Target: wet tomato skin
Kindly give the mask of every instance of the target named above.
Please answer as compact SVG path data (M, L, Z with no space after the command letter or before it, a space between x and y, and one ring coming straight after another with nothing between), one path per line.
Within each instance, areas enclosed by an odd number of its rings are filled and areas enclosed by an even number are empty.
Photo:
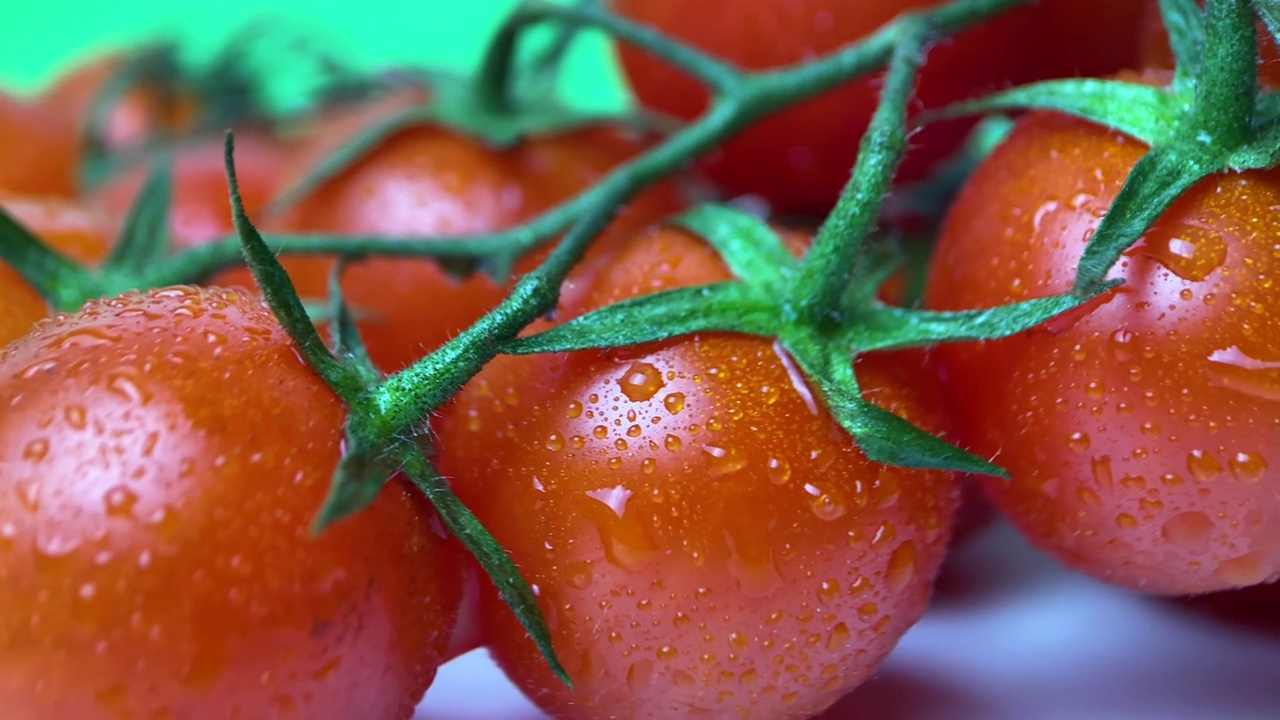
M75 195L77 148L66 140L72 133L72 121L42 106L0 92L0 191L15 193L70 197Z
M442 127L418 126L399 131L312 194L279 221L284 231L413 238L490 233L523 223L583 191L642 148L640 143L609 128L595 127L529 138L510 148L500 150ZM480 273L461 280L450 277L435 260L383 257L354 262L345 270L342 285L346 300L362 315L361 330L375 364L388 372L401 369L436 348L481 317L504 298L509 288ZM609 234L630 232L679 208L673 187L663 184L622 208ZM325 292L329 261L303 257L286 263L299 287ZM334 144L323 126L311 142L326 152ZM349 136L351 123L335 121L335 131ZM316 153L303 151L298 162L305 169ZM532 269L532 258L519 267Z
M0 545L0 703L11 717L409 717L441 661L459 602L460 557L423 499L398 480L391 483L369 510L313 538L309 530L338 458L345 408L300 359L267 308L251 295L215 289L169 288L90 304L76 316L59 316L0 352Z
M983 481L988 496L1031 540L1074 568L1119 585L1162 594L1199 593L1266 582L1280 575L1280 479L1275 467L1280 439L1280 335L1275 330L1280 297L1279 222L1271 208L1280 204L1280 172L1264 171L1210 177L1179 198L1110 273L1126 283L1094 304L1021 335L999 341L941 346L933 351L945 374L961 439L977 454L993 458L1014 475L1012 481ZM968 182L945 219L925 303L939 309L987 307L1068 290L1083 247L1146 146L1118 133L1051 113L1028 115Z
M107 254L113 234L107 217L88 208L78 201L58 197L22 195L0 192L0 207L25 228L54 250L78 262L89 264L97 263ZM50 315L50 308L44 298L9 265L0 261L0 347L27 333L35 322Z
M488 643L495 660L527 695L556 718L669 717L699 712L785 718L812 716L866 678L923 610L946 546L958 492L949 473L901 470L869 462L819 404L780 347L769 340L724 334L704 334L637 348L496 360L469 384L442 419L439 466L461 496L495 534L537 590L559 656L576 684L572 692L560 685L493 591L481 596ZM672 286L726 279L722 263L697 238L665 227L627 242L603 266L583 301L586 307ZM868 397L934 431L945 430L940 386L918 355L862 357L857 367Z

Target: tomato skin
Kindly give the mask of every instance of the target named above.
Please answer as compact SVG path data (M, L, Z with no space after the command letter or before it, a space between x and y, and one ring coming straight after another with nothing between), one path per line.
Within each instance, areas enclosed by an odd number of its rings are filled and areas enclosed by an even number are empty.
M1207 178L1178 200L1110 273L1127 283L1086 308L1009 339L938 347L934 352L943 369L961 437L977 454L993 458L1012 473L1013 481L984 480L987 495L1033 542L1068 565L1115 584L1161 594L1199 593L1261 583L1280 576L1280 478L1272 467L1280 441L1280 398L1274 363L1280 358L1280 336L1275 331L1280 255L1274 243L1280 225L1270 208L1280 203L1280 172L1266 171ZM1070 289L1081 252L1135 162L1148 150L1143 144L1089 123L1053 114L1027 115L963 188L943 226L925 303L937 309L983 308Z
M0 192L0 206L27 229L53 249L78 262L93 264L105 257L111 243L108 220L76 201L49 196L26 196ZM47 302L12 267L0 262L0 347L27 333L35 322L49 315L50 309Z
M442 127L416 126L398 132L304 200L278 223L285 231L406 237L477 234L497 231L525 222L595 184L604 174L639 151L642 145L612 129L596 127L528 139L501 151ZM509 288L480 273L459 281L448 276L433 259L373 258L349 264L341 283L346 300L366 318L359 324L374 364L390 373L411 364L475 322L504 298ZM629 232L680 207L673 187L664 184L644 194L622 210L609 233ZM330 261L304 257L285 263L299 288L325 294ZM325 152L335 144L322 127L313 142ZM306 168L323 153L302 150L298 167ZM351 124L344 118L334 124L341 137L349 137ZM531 269L534 259L527 259L518 269Z
M70 121L37 105L0 92L0 192L71 197L75 194L77 153L74 147L66 144Z
M879 98L880 76L859 80L758 122L729 141L702 164L708 175L730 195L759 194L779 213L826 214L849 178L861 137ZM615 0L615 11L745 68L758 69L777 67L830 51L869 34L904 11L938 5L937 0L877 0L854 3L841 0L804 0L784 3L773 0L743 0L732 3L690 3L683 0ZM933 47L919 81L918 106L935 107L998 87L1011 60L1005 50L1016 47L1026 19L1003 17ZM629 84L643 105L690 120L705 109L708 95L696 81L663 62L628 45L619 44L618 53ZM904 179L918 178L934 161L950 152L964 135L964 123L932 126L912 136L912 148L899 175Z
M393 480L370 509L313 538L309 531L338 459L346 409L300 358L262 301L240 292L178 287L92 303L76 316L60 316L0 352L0 523L0 703L10 717L98 717L109 716L373 718L410 716L443 655L460 598L460 551L442 532L428 504L404 483Z
M442 417L439 467L459 494L502 542L538 593L558 654L576 685L572 692L559 683L492 590L481 597L491 655L524 692L555 718L688 716L692 712L786 718L812 716L870 675L901 634L921 615L946 546L958 492L949 473L891 469L868 461L815 400L773 341L727 334L704 334L637 348L494 360L463 391ZM725 279L725 267L699 240L680 230L665 228L629 240L604 264L582 299L585 307L674 286ZM917 354L861 357L857 367L868 397L936 431L945 427L940 386Z
M1135 39L1145 21L1146 0L1040 0L1010 12L1028 24L1021 38L1026 48L1020 51L1021 61L1011 65L1011 83L1023 83L1062 77L1092 77L1113 74L1137 65L1139 61L1139 46Z
M171 237L175 249L186 249L224 237L233 232L228 186L224 166L222 138L211 138L185 147L176 152L172 161L173 179L173 199L170 212ZM284 143L264 134L247 132L236 135L236 172L242 199L251 218L257 222L259 212L277 194L281 177L281 168L291 151ZM116 218L121 225L153 167L142 164L124 170L85 197L87 203ZM246 269L215 275L210 284L253 286L251 276Z

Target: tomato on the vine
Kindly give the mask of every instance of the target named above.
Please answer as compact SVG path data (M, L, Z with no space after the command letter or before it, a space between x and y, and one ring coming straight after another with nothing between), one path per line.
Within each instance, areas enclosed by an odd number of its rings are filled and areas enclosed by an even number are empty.
M104 258L111 243L110 222L106 217L92 211L77 201L49 196L25 196L0 192L0 207L52 249L78 262L93 264ZM50 315L49 304L11 267L0 261L0 346L26 334L35 322Z
M310 527L338 463L346 410L340 400L302 360L262 300L238 291L174 287L90 303L80 313L49 320L0 352L0 593L0 704L8 717L193 716L409 717L443 658L459 605L462 550L445 533L430 504L404 482L392 480L369 509L314 536Z
M592 127L528 138L500 150L441 126L415 126L398 131L338 175L327 181L278 221L284 231L401 237L407 238L490 233L522 223L585 190L642 148L642 144L612 128ZM377 257L353 262L344 272L341 290L356 312L371 358L387 372L401 369L447 341L501 301L508 288L479 273L462 280L451 278L433 259ZM674 189L666 183L646 193L621 210L608 233L632 231L679 207ZM330 261L292 257L285 262L300 290L325 293ZM291 177L299 177L337 144L322 124L311 141L317 150L302 152ZM331 127L344 140L352 133L351 124L339 116Z
M560 683L492 591L481 598L492 657L526 694L556 718L663 717L744 713L772 718L809 717L864 680L922 613L945 550L958 492L950 473L900 469L870 462L830 416L779 343L761 338L711 332L635 348L496 359L465 387L440 422L439 466L460 497L493 532L535 588L559 657L576 685L571 692ZM605 260L566 314L670 287L723 280L729 275L717 255L692 234L669 227L632 237ZM941 387L918 353L859 356L856 366L867 398L935 432L947 430Z
M785 213L824 213L833 205L856 159L859 140L879 100L877 78L851 82L836 90L759 121L714 151L703 164L710 177L731 194L758 194L770 202L774 210ZM904 11L938 5L938 0L877 0L873 2L745 0L731 3L692 3L681 0L615 0L614 10L745 68L760 69L780 66L830 51L866 36ZM1005 76L1025 21L1006 15L961 33L934 47L920 76L917 104L932 108L994 88ZM624 43L618 49L627 79L643 105L689 120L705 109L709 94L695 80L660 60ZM920 176L934 161L950 152L964 134L962 123L932 126L911 137L913 146L900 175L905 179Z
M1033 542L1074 567L1116 584L1163 594L1199 593L1266 582L1280 576L1280 455L1280 334L1276 320L1280 301L1280 218L1280 172L1274 170L1212 176L1185 192L1110 272L1126 283L1084 309L1008 339L940 347L934 351L946 376L958 428L971 450L1008 468L1013 480L983 480L990 498ZM954 203L943 225L925 302L938 309L980 308L1067 291L1082 251L1146 146L1118 132L1057 114L1038 112L1024 117L1003 144L977 169Z
M1139 32L1139 62L1142 67L1162 69L1172 68L1175 64L1167 32L1160 13L1158 0L1147 0L1144 5ZM1275 88L1280 86L1280 51L1274 38L1263 23L1258 21L1256 34L1259 54L1258 75L1260 83L1265 87Z

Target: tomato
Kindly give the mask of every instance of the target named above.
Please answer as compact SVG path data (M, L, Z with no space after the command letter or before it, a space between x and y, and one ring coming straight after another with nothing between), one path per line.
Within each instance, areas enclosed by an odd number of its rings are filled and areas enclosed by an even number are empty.
M422 497L401 481L392 481L368 510L314 537L309 528L338 462L346 408L306 365L260 299L236 291L175 287L91 303L77 315L57 317L1 351L0 355L0 630L0 703L10 717L410 717L443 655L460 601L460 552Z
M227 236L234 231L223 154L223 139L219 136L181 148L173 157L173 199L170 213L173 246L177 249L185 249ZM248 213L256 220L258 213L275 195L279 188L281 168L290 151L286 144L264 134L242 133L236 136L236 169L242 200ZM153 168L141 163L120 173L86 196L87 203L122 221ZM252 288L252 277L245 269L216 276L213 282L226 285L242 284Z
M38 106L0 92L0 192L72 196L75 192L77 152L64 141L69 135L69 120Z
M142 82L130 88L111 108L107 116L101 139L107 149L118 149L142 143L158 133L177 131L188 128L195 121L196 109L194 99L182 96L156 83ZM80 136L95 98L113 76L122 70L129 59L123 52L102 56L76 66L54 81L40 98L40 104L70 121L69 126L73 134L66 140L79 148Z
M1212 176L1181 197L1110 273L1126 283L1085 309L1005 340L942 346L934 352L945 374L960 436L976 454L992 458L1012 473L1012 481L984 480L987 495L1032 541L1070 566L1119 585L1162 594L1199 593L1260 583L1280 577L1280 477L1273 468L1280 445L1280 336L1277 325L1280 220L1271 209L1280 203L1280 171ZM975 172L944 219L925 304L938 309L981 308L1066 291L1073 284L1075 264L1134 164L1148 149L1140 142L1088 122L1048 113L1032 113L1019 122L1010 136Z
M1112 74L1136 66L1139 56L1139 44L1134 40L1145 21L1145 0L1039 0L1035 3L1010 11L1028 25L1020 38L1025 49L1020 50L1021 61L1011 64L1009 68L1010 82L1021 83L1060 77L1089 77Z
M1158 0L1146 0L1139 33L1140 61L1141 66L1155 68L1172 68L1175 62L1169 43L1167 33L1160 15ZM1265 87L1271 88L1280 87L1280 51L1274 38L1260 20L1257 24L1257 37L1259 56L1258 74L1260 83Z
M642 146L613 129L595 127L530 138L508 149L494 149L480 141L437 126L417 126L399 131L309 196L278 223L286 231L406 237L489 233L517 225L589 188L613 167L635 154ZM476 321L505 296L507 288L478 273L462 281L452 279L431 259L371 258L347 267L341 286L347 300L365 320L360 325L374 363L389 372L407 366ZM612 227L614 232L633 230L679 207L672 187L662 184L623 209ZM299 288L325 293L329 263L295 258L285 262ZM299 168L307 168L335 144L322 125L313 141L317 150L302 152ZM350 137L350 123L334 121L342 138Z
M924 608L946 546L958 492L949 473L891 468L869 461L825 410L778 343L732 334L702 334L635 348L496 359L468 384L441 418L438 465L459 495L503 544L537 592L558 655L576 685L571 692L556 680L509 612L490 591L481 600L491 654L523 692L556 718L718 716L739 713L772 718L809 717L867 678ZM571 315L582 309L665 288L727 279L725 267L696 237L665 227L629 240L603 263ZM935 432L946 429L940 385L917 354L861 356L856 364L867 398Z
M870 78L848 83L837 90L769 117L738 135L706 159L705 170L729 195L759 194L779 213L826 214L850 176L861 136L879 99L879 79ZM833 50L869 34L904 11L938 5L938 0L878 0L854 3L843 0L804 0L786 3L775 0L743 0L731 3L691 3L680 0L615 0L615 11L748 69L778 67ZM1000 18L937 45L931 52L919 82L918 104L934 108L995 87L1004 76L1026 20ZM692 119L705 108L708 95L697 82L657 59L623 43L618 50L630 86L644 105L681 118ZM904 179L919 177L938 157L948 154L963 136L964 124L953 123L928 128L912 137L914 148L907 158L901 174Z
M0 192L0 206L21 224L53 249L76 261L89 264L99 262L107 253L112 236L107 219L75 201L56 197L16 195ZM48 316L50 310L47 302L12 268L0 261L0 347L28 332L36 321Z

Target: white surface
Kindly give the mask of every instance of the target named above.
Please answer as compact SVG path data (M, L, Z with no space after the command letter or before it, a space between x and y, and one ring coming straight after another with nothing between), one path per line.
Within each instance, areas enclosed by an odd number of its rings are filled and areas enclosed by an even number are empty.
M1075 718L1186 720L1280 719L1280 588L1269 594L1272 610L1266 623L1244 624L1207 611L1204 603L1146 598L1069 573L1027 546L1009 527L998 525L954 556L929 613L902 641L875 678L823 714L823 719L868 718L879 720L1047 720ZM481 650L459 658L443 668L419 709L415 720L541 720L546 717L521 696Z

